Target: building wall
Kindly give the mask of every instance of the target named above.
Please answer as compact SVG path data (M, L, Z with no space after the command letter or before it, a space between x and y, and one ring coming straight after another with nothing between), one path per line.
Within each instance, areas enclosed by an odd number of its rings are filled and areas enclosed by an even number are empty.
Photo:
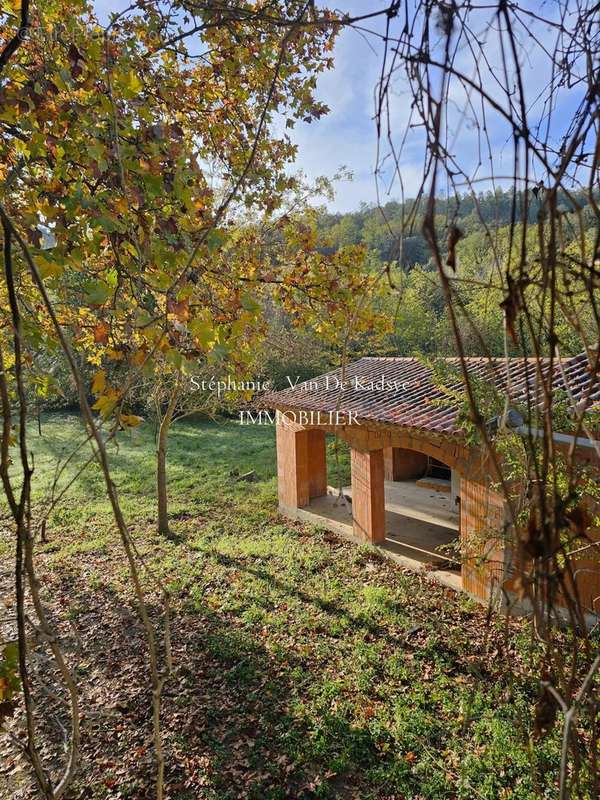
M368 426L338 428L337 432L352 448L353 483L356 487L357 508L355 514L366 538L374 542L382 541L382 508L378 507L379 486L385 470L398 469L403 462L410 473L428 454L451 467L453 496L458 485L460 492L460 536L463 559L462 582L464 590L485 602L493 595L518 600L512 548L506 534L505 505L502 496L489 488L490 468L481 451L470 449L451 437L390 427L381 428ZM309 504L311 498L326 492L325 429L314 430L292 425L277 425L277 449L279 500L282 510L300 508ZM574 560L577 588L585 607L600 614L600 547L584 550ZM390 462L390 448L397 448L401 457L396 465ZM600 530L591 534L593 540L600 541ZM363 488L359 498L358 485Z
M583 607L588 612L600 615L600 529L593 529L588 532L589 541L580 540L578 544L580 548L580 552L572 556L570 561L577 587L578 596ZM598 542L599 546L585 546Z
M421 452L398 447L384 447L384 458L385 480L392 481L397 481L417 479L423 476L427 468L427 455Z
M327 494L327 474L326 443L325 432L318 429L309 429L308 434L309 488L309 496L311 499L317 497L322 496Z
M308 431L294 428L290 426L276 425L278 492L280 505L285 507L298 508L305 506L309 503L310 491L308 449Z
M495 595L500 593L506 577L505 561L506 557L504 538L503 534L505 523L504 501L502 496L483 485L465 478L460 479L460 526L462 561L462 577L464 590L483 600L488 600L491 593Z
M325 431L315 429L307 429L294 425L276 425L278 492L280 506L292 508L300 508L306 506L312 498L327 494L327 473Z
M351 449L352 512L354 533L358 537L376 544L385 541L385 506L384 483L384 465L383 450L363 451Z

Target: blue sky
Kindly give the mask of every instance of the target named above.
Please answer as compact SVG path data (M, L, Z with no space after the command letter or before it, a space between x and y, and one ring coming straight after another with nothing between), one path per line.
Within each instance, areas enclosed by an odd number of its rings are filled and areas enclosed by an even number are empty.
M318 78L317 97L329 106L330 113L313 124L298 124L290 133L298 148L297 166L311 179L324 175L331 178L342 165L353 173L353 180L337 183L335 200L328 205L334 211L357 210L362 202L375 203L378 198L374 171L377 155L374 91L381 70L382 44L377 37L349 29L339 35L334 51L335 67ZM452 143L453 152L469 174L482 182L475 185L483 189L491 187L484 179L490 172L487 158L477 167L477 133L467 121L458 122L467 100L463 91L456 86L451 95L452 105L448 121L455 134ZM548 80L550 66L540 44L552 46L555 35L550 27L537 29L538 42L529 37L526 27L522 29L523 51L522 70L533 117L541 112L541 105L536 106L535 99ZM421 181L424 148L421 131L416 130L410 136L402 156L401 171L406 197L414 196ZM488 132L491 140L494 172L499 175L511 173L513 153L509 130L504 122L492 115L488 120ZM391 115L396 145L400 139L410 114L410 99L400 75L393 85ZM485 48L489 63L486 89L500 98L494 83L494 72L500 74L501 59L497 36L491 31ZM352 14L366 13L389 4L384 0L338 0L337 5ZM560 133L561 122L568 118L577 100L577 92L566 93L555 110L554 134ZM390 185L390 175L383 174L378 185L380 202L401 197L397 180ZM95 6L101 18L127 5L124 0L96 0ZM558 4L532 0L531 8L551 15ZM466 52L457 62L468 74L474 65ZM489 18L489 12L480 12L481 18L474 17L475 28L480 23L482 31ZM382 31L383 19L377 19L364 25L376 31Z
M353 172L353 181L345 181L337 185L336 198L331 205L332 210L347 211L357 210L361 202L373 203L376 199L374 172L377 144L374 117L374 92L381 65L381 46L379 40L349 28L339 35L334 51L335 67L319 77L317 93L319 99L329 106L331 112L316 123L298 125L294 130L294 140L299 148L298 163L311 179L321 175L331 177L341 165ZM369 0L346 2L343 7L351 13L364 13L365 7L380 7L385 3ZM379 27L378 23L372 23L372 27Z
M362 202L384 202L401 197L398 178L393 178L384 129L379 154L379 194L373 172L377 157L374 91L381 73L383 45L378 37L348 29L340 34L335 51L335 68L319 80L319 95L331 108L331 113L317 124L302 126L296 133L300 164L309 175L328 174L339 164L344 164L355 174L352 183L340 185L333 209L342 211L356 210ZM500 115L486 108L486 121L489 147L472 123L468 95L455 80L451 85L447 110L448 148L477 189L491 189L490 174L498 176L495 185L506 186L512 183L514 150L511 127ZM557 44L557 29L523 14L513 28L518 41L520 65L525 92L529 125L533 128L540 122L543 137L547 109L543 102L551 75L550 54ZM473 79L475 66L479 68L485 91L506 109L507 100L497 81L502 75L502 52L495 4L482 0L480 9L469 12L471 31L484 43L485 65L478 53L475 59L466 46L460 49L454 63L455 68ZM421 184L425 149L424 135L421 128L413 128L407 137L399 160L405 197L414 197ZM401 67L391 85L389 116L395 153L410 120L411 96ZM556 92L551 117L549 142L558 144L584 94L585 86L572 86ZM563 5L553 0L520 0L520 6L551 21L557 21ZM351 14L360 14L390 5L382 0L347 0L340 6ZM545 170L536 162L531 165L530 180L546 179ZM364 23L364 27L383 33L385 21L382 17ZM575 4L567 1L566 25L572 20ZM391 35L399 35L400 23L396 22ZM572 44L567 36L561 46L568 47ZM443 194L446 186L440 182L437 190ZM515 73L509 69L510 81L515 82Z

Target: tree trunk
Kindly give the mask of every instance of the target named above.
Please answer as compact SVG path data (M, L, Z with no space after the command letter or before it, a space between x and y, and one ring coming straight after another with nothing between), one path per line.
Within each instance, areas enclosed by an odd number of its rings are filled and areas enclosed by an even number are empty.
M178 386L173 391L166 410L160 422L157 451L157 489L158 511L158 534L166 536L170 535L168 512L168 502L166 468L166 463L168 439L168 435L170 428L178 397Z

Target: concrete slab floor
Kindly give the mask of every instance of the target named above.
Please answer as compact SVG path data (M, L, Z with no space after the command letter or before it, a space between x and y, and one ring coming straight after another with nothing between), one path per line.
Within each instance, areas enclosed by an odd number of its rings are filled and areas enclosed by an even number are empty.
M458 538L458 514L454 511L449 495L415 486L414 481L394 482L385 481L386 505L386 542L379 547L389 552L402 564L418 571L433 570L442 583L456 589L461 589L460 563L450 561L454 553L439 549ZM328 486L328 495L312 499L311 504L300 510L301 517L335 531L347 538L355 539L352 523L352 504L339 497L339 490ZM351 487L344 487L343 492L346 497L351 497Z
M415 481L385 481L385 508L398 514L450 529L459 532L459 521L458 508L453 502L449 494L418 486ZM352 494L351 486L343 487L343 493L351 498ZM328 486L328 493L338 494L340 490Z
M462 583L459 564L451 564L446 557L435 552L435 548L454 540L457 534L453 530L439 526L431 525L420 520L413 520L386 510L386 542L375 546L387 557L404 567L416 572L426 573L434 580L457 591L462 590ZM280 506L280 511L289 517L298 519L334 532L344 538L362 545L364 540L355 536L353 528L351 506L338 499L336 491L336 496L331 494L313 499L309 505L302 508L291 508ZM427 554L423 550L428 544L432 549Z

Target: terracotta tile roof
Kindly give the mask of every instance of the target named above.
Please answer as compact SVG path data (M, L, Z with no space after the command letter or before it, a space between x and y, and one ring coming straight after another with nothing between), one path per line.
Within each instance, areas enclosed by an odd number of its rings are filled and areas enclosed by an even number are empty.
M267 408L302 409L309 411L354 413L359 420L380 422L429 431L451 434L458 433L457 419L459 404L438 388L432 380L432 370L416 358L364 357L346 367L344 374L338 369L288 388L263 395L260 405ZM535 359L510 358L508 371L506 359L467 358L468 375L493 384L502 395L508 391L512 403L537 405L542 402L543 388L536 371ZM586 401L589 392L588 406L600 405L600 376L593 375L586 354L582 354L553 363L553 390L565 389L565 383L576 402ZM456 376L449 379L448 389L464 390L458 358L441 359L455 368ZM542 366L544 381L548 379L549 361L544 359Z

